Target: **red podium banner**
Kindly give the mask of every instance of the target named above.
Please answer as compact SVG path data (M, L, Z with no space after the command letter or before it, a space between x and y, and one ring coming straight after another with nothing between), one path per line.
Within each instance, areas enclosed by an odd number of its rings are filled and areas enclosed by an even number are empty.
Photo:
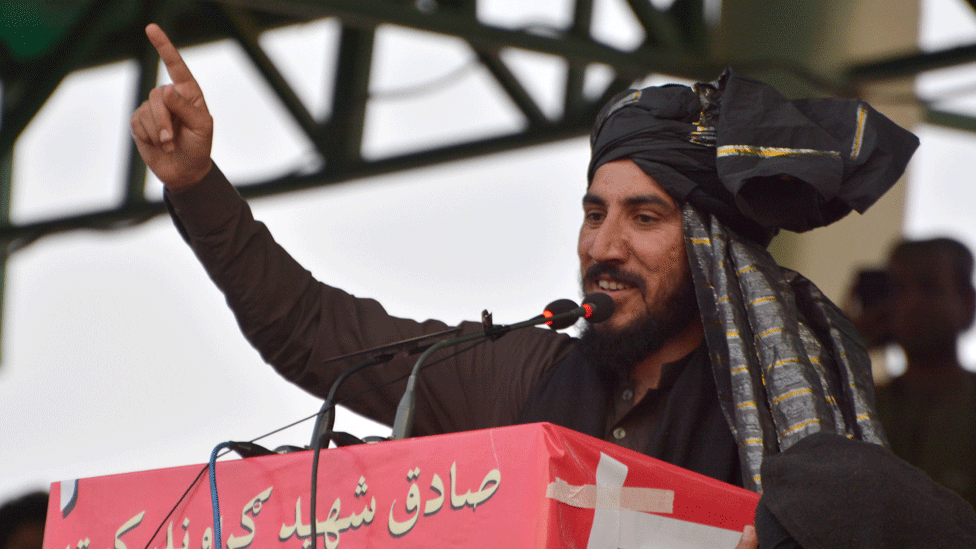
M337 549L347 547L393 548L410 547L589 548L734 548L744 526L751 524L758 495L551 424L533 424L330 449L320 455L315 548ZM211 492L204 464L53 483L43 549L216 549ZM311 549L309 499L312 452L305 452L216 462L216 474L222 546L226 549Z

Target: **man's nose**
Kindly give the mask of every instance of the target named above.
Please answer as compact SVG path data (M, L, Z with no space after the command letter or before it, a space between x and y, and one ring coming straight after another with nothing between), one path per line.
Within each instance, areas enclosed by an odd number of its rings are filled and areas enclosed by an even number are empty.
M618 223L607 219L596 232L592 241L589 252L592 259L598 262L624 262L627 258L628 252L628 248L625 236Z

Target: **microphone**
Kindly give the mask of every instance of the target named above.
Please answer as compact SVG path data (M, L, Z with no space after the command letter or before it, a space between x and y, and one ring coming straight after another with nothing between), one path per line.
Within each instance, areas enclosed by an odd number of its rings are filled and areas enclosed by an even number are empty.
M573 301L569 299L560 299L548 304L542 315L548 319L545 324L554 330L560 330L568 328L574 324L579 316L570 316L565 314L577 309L578 305ZM557 315L562 318L558 320L553 320Z
M412 429L415 407L417 377L424 361L431 354L441 348L481 338L489 338L496 339L512 330L542 324L546 324L556 330L570 327L581 317L593 322L601 322L611 317L614 307L613 300L607 294L598 292L585 296L583 304L577 307L574 301L566 299L557 300L549 304L543 313L526 321L510 325L494 327L484 331L444 340L434 344L424 351L418 359L408 379L406 389L397 409L391 438L396 440L408 438Z
M615 304L612 298L608 294L600 292L595 292L585 296L581 307L587 310L582 316L591 323L599 323L608 320L614 312L615 308Z
M595 292L585 296L582 305L578 306L572 300L566 299L556 300L548 305L542 315L548 319L544 323L555 330L561 330L572 326L581 317L592 323L600 323L610 318L614 312L615 304L610 296L601 292ZM521 327L519 325L512 326Z

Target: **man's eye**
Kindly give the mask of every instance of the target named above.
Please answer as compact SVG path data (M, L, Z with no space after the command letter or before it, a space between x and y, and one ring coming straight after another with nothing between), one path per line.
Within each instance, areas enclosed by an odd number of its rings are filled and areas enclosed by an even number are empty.
M604 217L604 213L597 211L588 211L590 212L585 212L584 217L585 221L593 223L602 221Z
M634 217L639 223L644 224L651 224L657 221L657 217L649 214L638 214Z

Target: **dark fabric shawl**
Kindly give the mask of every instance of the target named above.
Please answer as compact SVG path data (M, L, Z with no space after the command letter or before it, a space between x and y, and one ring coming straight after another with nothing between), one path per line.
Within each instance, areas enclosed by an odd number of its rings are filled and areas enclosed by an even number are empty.
M739 447L745 486L756 491L762 491L761 465L765 457L782 451L817 431L837 433L878 444L886 443L873 404L873 384L869 358L848 318L809 281L797 273L780 267L764 248L733 233L715 217L700 211L689 203L683 209L685 240L719 400Z
M819 433L807 437L779 455L768 458L763 465L764 492L760 500L760 508L766 507L785 530L805 549L953 549L976 548L976 511L957 494L937 484L923 472L897 457L885 448L832 434ZM757 519L757 528L761 542L767 532Z

